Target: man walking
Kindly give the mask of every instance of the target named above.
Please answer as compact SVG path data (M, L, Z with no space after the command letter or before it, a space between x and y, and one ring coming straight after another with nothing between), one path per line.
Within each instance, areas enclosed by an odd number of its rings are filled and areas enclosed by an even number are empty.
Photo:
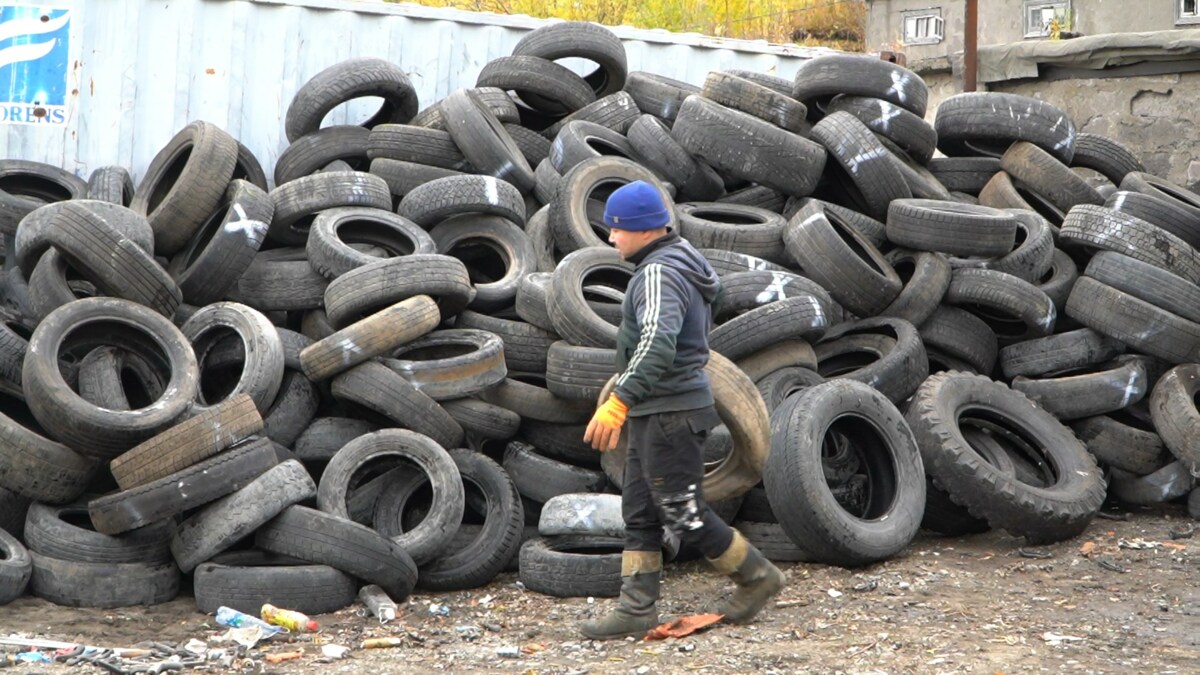
M624 259L637 265L626 292L617 349L619 375L613 394L596 410L583 439L602 452L614 449L628 416L628 449L622 498L625 533L620 597L616 609L604 617L582 623L582 634L593 639L613 639L640 634L661 623L656 609L662 568L661 550L664 525L679 535L681 541L699 549L716 569L732 578L738 589L717 612L736 623L749 622L782 587L785 576L739 533L720 520L705 503L701 490L704 472L702 449L708 430L720 423L704 366L708 360L708 334L712 326L711 305L720 290L719 280L710 265L692 246L668 228L671 213L657 188L641 180L616 189L607 201L604 219L610 230L609 240Z

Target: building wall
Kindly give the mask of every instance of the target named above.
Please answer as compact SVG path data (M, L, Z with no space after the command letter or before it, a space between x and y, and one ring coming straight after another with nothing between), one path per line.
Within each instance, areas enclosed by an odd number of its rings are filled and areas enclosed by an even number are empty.
M965 0L870 0L866 46L869 51L889 49L905 52L909 62L946 56L962 50L965 19ZM1129 0L1072 0L1075 23L1073 30L1088 35L1118 32L1133 32L1167 30L1175 28L1174 0L1146 0L1134 3ZM1024 41L1024 0L979 0L979 45ZM940 7L945 24L945 40L932 45L903 45L903 18L905 11Z

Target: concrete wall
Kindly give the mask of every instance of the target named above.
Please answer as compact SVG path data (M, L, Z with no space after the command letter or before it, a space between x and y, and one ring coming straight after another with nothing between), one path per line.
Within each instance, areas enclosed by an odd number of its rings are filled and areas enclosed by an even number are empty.
M870 0L866 42L867 51L893 49L905 52L909 62L945 56L963 50L965 0ZM1072 0L1075 23L1072 30L1088 35L1118 32L1133 32L1167 30L1175 27L1174 0ZM1002 44L1024 40L1024 0L979 0L979 44ZM932 45L903 45L903 16L906 11L940 7L945 24L945 40Z
M1108 136L1124 144L1137 154L1149 172L1193 189L1200 187L1200 126L1195 125L1195 92L1200 90L1200 73L1187 73L1121 78L1044 81L1027 80L996 83L989 90L1018 94L1044 100L1060 107L1071 116L1080 131ZM953 80L949 73L930 73L923 76L930 88L928 120L934 120L938 103L960 91L960 83Z

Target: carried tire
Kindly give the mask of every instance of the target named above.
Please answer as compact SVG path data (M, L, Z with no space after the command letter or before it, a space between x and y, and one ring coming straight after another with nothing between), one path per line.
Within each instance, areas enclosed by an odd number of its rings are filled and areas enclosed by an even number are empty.
M713 503L742 495L761 480L770 446L769 418L765 403L751 380L732 362L718 353L712 352L705 370L710 382L717 412L733 437L734 449L724 460L706 471L703 488L706 501ZM625 462L627 455L626 434L622 434L621 439L616 449L602 453L601 460L605 472L614 485L623 485ZM597 400L602 402L614 387L615 375L606 386Z

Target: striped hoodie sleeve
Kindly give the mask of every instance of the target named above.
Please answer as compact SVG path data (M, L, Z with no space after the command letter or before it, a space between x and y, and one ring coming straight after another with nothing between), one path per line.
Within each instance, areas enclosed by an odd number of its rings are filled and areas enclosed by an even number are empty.
M638 325L639 340L625 370L617 379L615 393L620 400L632 408L648 396L662 375L674 363L677 337L681 329L689 300L687 284L676 271L656 263L645 266L641 287L636 289L632 298Z

